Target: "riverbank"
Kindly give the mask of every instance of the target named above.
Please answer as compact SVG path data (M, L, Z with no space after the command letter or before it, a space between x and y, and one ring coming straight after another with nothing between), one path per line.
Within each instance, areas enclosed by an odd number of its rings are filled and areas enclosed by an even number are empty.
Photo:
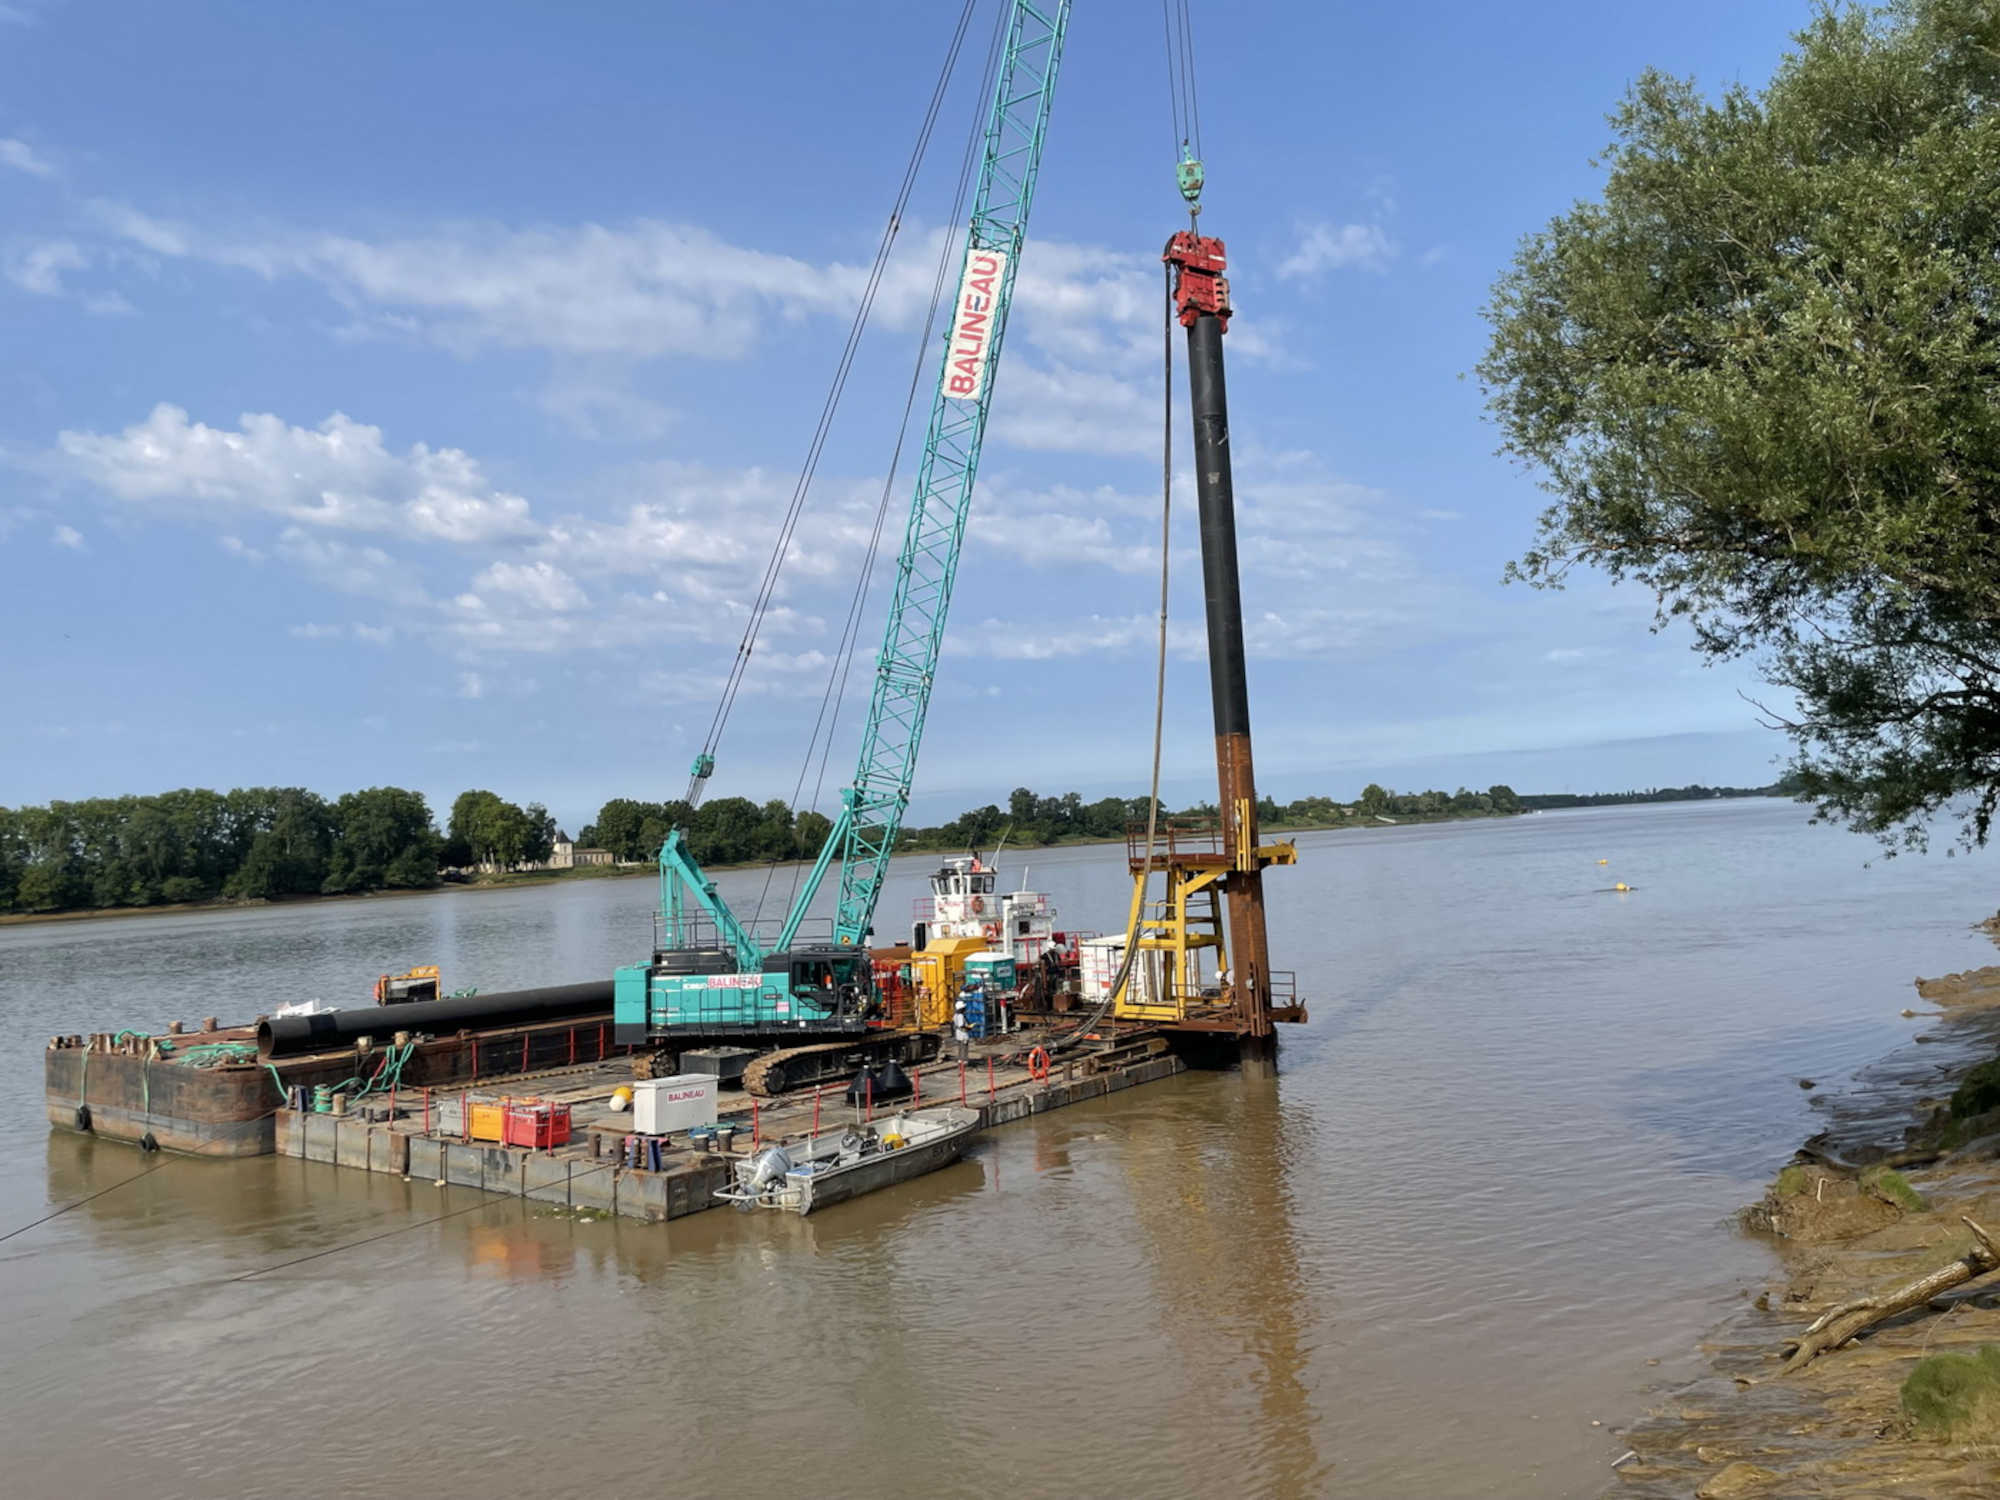
M1910 1015L1935 1023L1857 1077L1850 1088L1817 1102L1827 1123L1775 1177L1764 1199L1743 1211L1743 1231L1768 1238L1780 1264L1769 1284L1701 1342L1707 1368L1698 1379L1661 1391L1662 1402L1624 1435L1629 1448L1610 1495L1737 1497L1844 1493L1925 1498L2000 1493L2000 1400L1975 1388L1941 1407L1931 1387L1941 1372L1946 1386L1966 1381L1967 1356L2000 1343L2000 1279L1984 1271L1785 1374L1787 1357L1817 1318L1889 1294L1976 1249L1967 1221L2000 1229L2000 966L1918 981Z

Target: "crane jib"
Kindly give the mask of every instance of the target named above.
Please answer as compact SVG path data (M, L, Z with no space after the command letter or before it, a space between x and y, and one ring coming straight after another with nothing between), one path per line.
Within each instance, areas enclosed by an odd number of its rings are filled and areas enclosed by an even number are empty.
M944 373L944 394L955 399L977 401L983 393L998 292L1002 285L1008 259L1004 250L969 248L949 335L949 353Z

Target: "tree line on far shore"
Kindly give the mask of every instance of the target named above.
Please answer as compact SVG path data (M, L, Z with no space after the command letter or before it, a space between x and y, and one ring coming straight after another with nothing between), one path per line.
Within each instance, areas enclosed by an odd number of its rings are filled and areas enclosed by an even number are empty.
M294 788L183 789L155 795L92 799L10 809L0 806L0 912L37 912L353 893L435 886L444 870L482 866L501 869L548 860L558 829L539 803L522 808L480 789L456 798L443 833L438 830L424 794L395 786L371 788L328 799L308 789Z
M24 913L425 888L462 869L509 870L546 864L560 830L542 804L516 805L484 789L467 790L455 799L441 832L422 793L379 786L330 799L302 788L185 789L149 796L92 799L0 810L0 913ZM830 820L816 811L793 812L784 801L726 797L708 800L691 813L685 803L612 798L578 834L577 845L608 850L619 863L651 861L671 828L682 825L696 861L711 866L813 857L831 832ZM1286 803L1260 798L1259 820L1270 828L1321 828L1363 823L1511 815L1546 807L1790 794L1783 784L1761 789L1690 787L1602 794L1518 795L1509 787L1399 793L1372 783L1351 803L1314 795ZM1046 796L1017 787L1004 807L992 802L939 825L903 829L899 850L962 851L1120 838L1148 814L1145 797ZM1211 803L1162 812L1175 819L1214 816Z

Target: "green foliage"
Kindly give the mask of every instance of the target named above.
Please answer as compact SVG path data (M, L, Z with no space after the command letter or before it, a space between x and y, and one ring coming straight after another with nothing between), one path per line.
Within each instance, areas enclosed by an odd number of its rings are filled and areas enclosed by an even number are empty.
M1901 1386L1901 1403L1918 1435L1941 1442L1991 1441L2000 1436L2000 1347L1986 1345L1973 1354L1941 1354L1921 1360Z
M553 819L539 802L524 808L503 800L491 791L474 789L460 794L455 801L448 821L443 848L445 862L456 865L478 865L506 871L526 863L545 862L552 851L556 827Z
M429 885L436 881L436 837L422 796L393 787L352 794L333 804L303 788L238 788L225 794L199 789L0 810L0 911L37 912L191 902L217 898L260 899L321 892Z
M1920 1213L1928 1211L1930 1204L1899 1172L1884 1166L1865 1168L1859 1175L1859 1185L1866 1191L1909 1212Z
M1773 1194L1780 1197L1796 1196L1804 1192L1808 1182L1807 1174L1803 1166L1791 1165L1780 1170L1774 1182Z
M1973 1067L1963 1078L1951 1097L1949 1108L1951 1118L1955 1120L1968 1119L2000 1107L2000 1057Z
M1543 476L1557 500L1542 516L1538 543L1509 572L1545 587L1585 564L1653 590L1660 621L1689 621L1698 649L1717 659L1750 655L1797 706L1772 720L1792 737L1797 791L1820 812L1895 845L1922 846L1928 817L1957 803L1962 844L1983 844L2000 800L2000 410L1992 396L2000 353L2000 194L2000 9L1986 0L1907 0L1883 11L1822 10L1761 93L1736 85L1709 102L1688 83L1647 72L1615 115L1604 190L1526 241L1487 308L1494 335L1480 371L1506 450Z

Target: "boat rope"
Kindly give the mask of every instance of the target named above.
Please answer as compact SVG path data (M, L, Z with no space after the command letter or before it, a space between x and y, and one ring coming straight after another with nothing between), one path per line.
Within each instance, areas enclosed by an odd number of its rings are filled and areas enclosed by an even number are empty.
M402 1234L491 1208L509 1201L511 1195L490 1195L481 1190L481 1201L460 1209L453 1210L367 1236L225 1278L220 1284L226 1285L248 1281L286 1269L381 1241ZM593 1174L624 1165L622 1155L573 1174L565 1180L571 1183ZM525 1203L531 1200L513 1199Z
M818 764L811 798L802 805L816 811L820 803L840 714L861 637L861 629L916 399L934 355L933 336L961 241L948 229L941 239L929 303L918 341L894 448L875 511L868 547L851 593L846 618L788 806L794 825L802 803L805 782L817 752ZM976 173L985 126L984 117L976 112L965 141L947 226L960 224ZM816 850L774 854L767 864L765 882L752 917L753 926L761 917L778 866L790 859L794 869L783 909L790 911L804 869L794 854L811 855ZM1006 10L998 9L977 96L982 101L991 94L1005 39Z
M698 803L719 742L739 692L790 550L793 537L826 443L921 166L977 0L965 0L889 216L885 224L803 464L761 580L699 756L695 760L684 801L691 812Z
M158 1170L166 1162L162 1158L152 1166L147 1167L100 1190L62 1206L38 1218L0 1235L0 1242L4 1242L87 1204Z

